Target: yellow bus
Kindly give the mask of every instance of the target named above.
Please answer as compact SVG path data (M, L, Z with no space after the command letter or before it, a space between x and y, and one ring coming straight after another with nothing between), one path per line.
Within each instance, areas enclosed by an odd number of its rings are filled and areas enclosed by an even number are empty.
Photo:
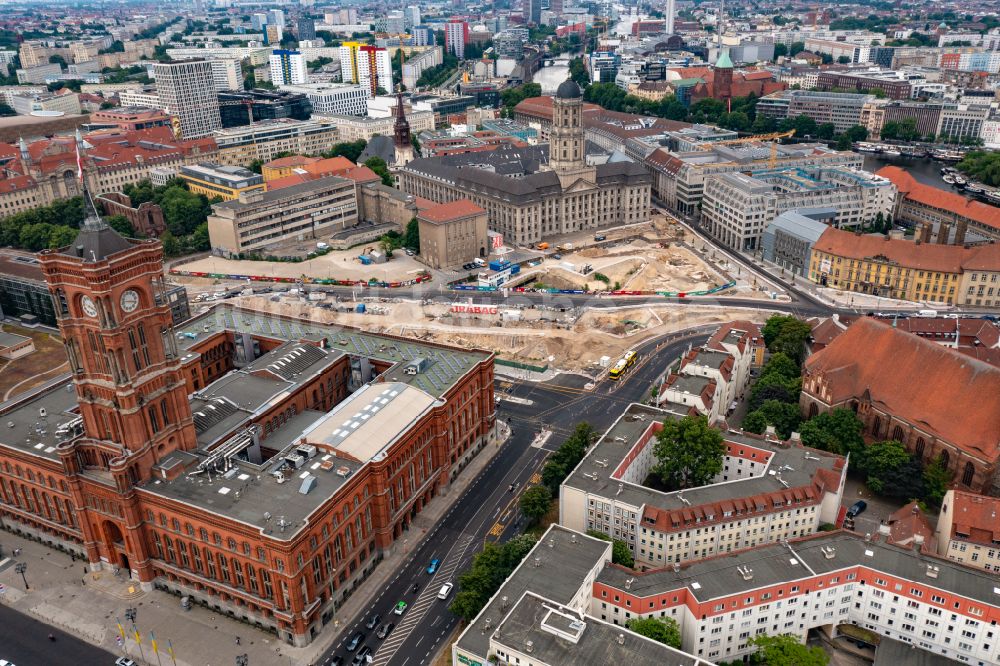
M620 360L619 359L609 371L609 378L614 381L617 381L624 374L635 365L638 358L637 352L629 350Z

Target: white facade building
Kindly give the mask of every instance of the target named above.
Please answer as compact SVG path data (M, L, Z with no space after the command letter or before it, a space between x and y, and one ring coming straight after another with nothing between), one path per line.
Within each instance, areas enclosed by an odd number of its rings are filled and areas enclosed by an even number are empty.
M221 128L221 119L216 88L211 63L205 60L195 60L169 63L155 63L154 68L156 76L160 107L169 114L177 116L179 120L183 138L195 138L207 135Z
M368 89L361 85L329 83L315 83L296 85L282 85L281 89L291 92L305 94L312 104L314 115L350 115L363 116L367 113Z
M286 85L299 85L308 83L308 79L305 56L301 52L281 49L277 49L271 52L269 59L271 81L273 85L280 87Z

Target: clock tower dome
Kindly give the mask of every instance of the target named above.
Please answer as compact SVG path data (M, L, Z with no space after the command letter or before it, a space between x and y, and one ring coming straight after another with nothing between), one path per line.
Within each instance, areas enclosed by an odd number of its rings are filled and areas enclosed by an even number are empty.
M162 246L158 240L127 240L91 213L71 246L39 254L69 358L83 422L84 437L65 443L62 455L69 475L88 469L110 472L120 493L150 478L154 467L172 452L192 450L197 442L163 281Z

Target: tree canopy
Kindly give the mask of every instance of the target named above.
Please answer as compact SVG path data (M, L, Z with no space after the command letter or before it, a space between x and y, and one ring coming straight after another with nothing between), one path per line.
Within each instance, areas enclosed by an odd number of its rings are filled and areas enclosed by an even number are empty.
M543 485L539 485L530 487L522 493L519 502L519 507L524 516L533 522L536 522L544 516L548 511L552 501L553 495L549 488Z
M382 183L387 186L391 187L395 187L395 179L389 171L387 164L381 157L376 156L372 156L363 163L376 174L380 176Z
M837 408L830 411L823 412L804 423L799 431L803 445L842 455L850 454L854 457L861 455L865 446L862 434L864 425L852 410L845 408Z
M536 541L532 535L520 535L501 545L487 543L483 550L474 556L471 567L457 578L459 591L450 607L451 611L467 622L473 620L506 579L534 546Z
M614 539L600 531L594 530L588 530L587 535L606 541L612 542L612 563L630 568L634 568L634 557L628 544L624 540Z
M651 471L658 476L666 486L672 489L681 489L705 485L722 470L725 447L722 434L717 430L709 426L706 416L701 415L688 415L679 420L670 418L666 419L654 445L653 452L658 461Z
M757 648L757 652L753 656L752 661L767 666L827 666L828 658L822 647L811 647L800 643L798 638L789 634L784 634L772 636L761 634L750 639L749 643Z
M588 423L584 422L577 425L574 431L563 443L556 452L551 455L542 470L542 483L548 487L553 496L558 495L560 485L569 473L583 458L587 450L594 439L596 433Z
M665 617L661 618L653 617L635 618L628 621L626 627L632 631L648 638L677 649L681 648L681 633L678 623L673 618Z

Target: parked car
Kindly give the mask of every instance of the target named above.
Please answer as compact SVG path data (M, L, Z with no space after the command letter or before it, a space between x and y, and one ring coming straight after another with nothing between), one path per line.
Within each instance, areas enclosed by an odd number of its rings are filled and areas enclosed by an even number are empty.
M405 248L405 254L408 256L415 256L415 251L409 248Z
M414 582L411 588L410 593L415 594L419 592L420 587L419 583Z
M846 515L849 518L853 519L865 511L867 507L867 503L863 500L858 500L847 510Z
M387 623L382 625L377 633L377 637L380 639L385 639L394 628L394 623Z
M406 611L407 605L405 601L399 601L396 605L393 612L397 615L402 615Z
M366 628L370 630L375 628L379 623L381 619L379 614L375 613L370 616L366 624Z
M363 632L359 631L352 636L347 645L346 648L348 652L352 652L357 649L364 639L365 635Z
M440 564L440 560L436 558L432 559L427 569L427 574L433 575L437 570Z

